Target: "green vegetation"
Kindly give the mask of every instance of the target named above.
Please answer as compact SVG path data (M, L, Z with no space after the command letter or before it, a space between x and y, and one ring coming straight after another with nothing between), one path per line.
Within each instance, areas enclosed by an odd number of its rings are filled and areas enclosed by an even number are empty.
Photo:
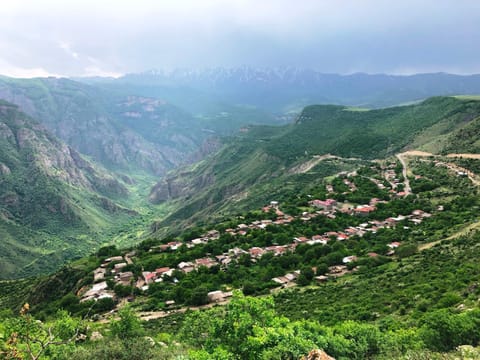
M146 203L145 199L152 177L142 179L138 177L137 185L130 185L116 179L116 176L98 165L93 165L43 129L40 125L18 110L17 106L4 102L0 102L0 235L2 240L0 244L0 279L27 277L56 270L68 259L81 257L107 240L111 241L112 233L120 233L121 228L146 228L153 217L150 206ZM121 239L122 244L132 244L137 238L129 239ZM138 199L143 190L143 201Z
M480 115L480 102L446 97L436 97L414 105L374 110L363 112L345 111L346 107L329 105L310 106L304 109L295 124L283 127L255 126L233 138L229 138L219 152L190 168L178 170L157 184L152 190L151 198L153 202L174 201L179 208L156 226L160 229L159 235L164 235L166 226L173 230L180 229L189 224L207 219L230 214L259 205L277 197L281 197L282 193L296 190L311 183L344 170L350 171L367 159L381 158L395 153L406 147L413 141L424 144L428 130L441 125L442 130L437 129L431 132L437 136L461 126L477 128L474 122L465 124ZM332 159L320 161L314 156L328 153L344 157L336 162ZM306 165L316 161L317 165L312 167ZM345 159L353 157L358 159Z
M443 141L462 133L467 145L476 130L480 107L478 102L448 98L433 98L420 104L383 110L347 111L341 106L316 106L306 108L295 125L277 128L265 126L251 127L234 138L215 155L167 177L150 194L160 205L146 205L140 196L148 190L149 175L139 175L136 184L124 180L120 185L134 195L103 193L99 187L80 193L81 185L58 181L60 175L39 168L37 181L47 193L32 187L42 207L33 208L31 233L56 233L69 216L78 221L78 236L85 236L85 223L92 230L106 228L100 235L111 234L114 240L91 255L68 264L55 274L29 281L0 282L0 305L5 311L0 312L0 351L12 358L41 352L44 359L277 359L298 359L317 348L338 359L447 359L479 353L480 335L479 283L480 232L476 232L480 199L475 175L466 176L457 166L476 173L480 167L476 159L407 156L409 191L402 174L403 166L395 157L385 158L414 142L427 144L425 134L440 134L440 129L453 129L451 135L441 134ZM27 167L23 153L4 144L5 154L0 160L11 172L4 170L5 196L16 196L23 201L23 193L8 180L13 171ZM29 209L4 207L5 223L19 228ZM160 220L152 225L153 234L148 237L145 227L156 215ZM33 340L44 335L52 328L51 343ZM44 207L57 206L53 216L45 215ZM102 236L84 245L99 247ZM61 211L57 195L68 207ZM30 308L15 315L24 303ZM131 246L122 250L113 243ZM59 245L48 236L52 248ZM136 216L128 209L136 209L141 215ZM13 229L7 239L15 240ZM74 234L72 225L65 234Z

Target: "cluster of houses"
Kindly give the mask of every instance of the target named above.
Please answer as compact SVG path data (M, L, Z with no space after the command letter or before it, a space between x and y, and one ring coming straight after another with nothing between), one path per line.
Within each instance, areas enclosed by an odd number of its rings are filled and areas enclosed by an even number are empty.
M390 184L392 188L390 191L391 195L398 198L403 197L409 195L404 191L397 191L399 185L402 185L395 170L397 164L394 162L389 162L385 165L382 165L381 168L383 172L385 178ZM384 185L378 182L377 185L380 189L385 189Z
M121 256L116 256L105 259L100 266L93 271L93 281L94 283L90 289L81 288L77 295L81 297L80 302L95 300L95 301L106 298L115 298L115 294L113 290L109 289L106 279L109 272L114 275L114 282L123 285L130 285L134 278L133 272L129 271L122 272L122 269L126 267L130 263L132 263L131 257L134 253L125 254L125 257Z
M294 252L296 247L300 244L327 244L330 240L344 241L353 236L363 237L367 232L376 233L379 229L395 227L399 223L407 219L416 225L432 215L421 210L414 210L411 215L392 217L382 220L373 220L367 221L357 226L352 226L340 231L331 231L308 238L300 236L294 238L292 243L285 245L274 245L266 247L252 247L248 249L232 248L225 253L214 257L204 257L188 262L181 262L175 268L163 267L159 268L154 271L143 271L141 277L135 277L132 271L125 271L126 266L133 263L132 259L134 252L105 259L99 268L95 269L93 275L94 284L88 289L82 289L79 293L81 301L96 300L108 297L114 299L114 292L108 288L106 278L112 275L115 284L134 286L146 292L150 284L163 281L167 278L175 282L174 271L177 270L186 273L197 270L201 267L209 268L215 266L227 267L231 263L246 255L254 262L267 253L271 253L275 256L280 256L288 252ZM345 206L332 199L321 200L315 199L310 201L309 205L319 210L312 212L305 212L296 218L304 221L308 221L318 216L324 216L334 219L338 211L349 215L366 216L375 211L376 205L383 200L374 198L368 204L351 207ZM235 228L225 229L226 234L246 236L251 229L264 229L270 225L286 225L294 221L296 217L285 214L279 209L278 201L273 201L261 209L265 212L274 212L277 218L273 220L259 220L246 224L240 224ZM148 251L174 251L183 246L190 248L216 240L221 236L218 230L210 230L199 237L186 242L173 241L153 247ZM344 258L343 264L330 267L328 275L335 277L342 276L348 272L346 264L357 261L355 254ZM295 281L299 275L299 270L271 280L282 286ZM222 301L232 294L218 290L207 294L210 302ZM394 169L396 163L391 163L384 169L388 180L396 181ZM390 252L386 255L392 255L400 243L393 242L389 244ZM356 190L355 184L345 178L344 182L352 191ZM314 278L319 282L327 281L328 276L321 275ZM327 186L327 191L333 192L333 188ZM375 257L377 253L369 253L368 256Z

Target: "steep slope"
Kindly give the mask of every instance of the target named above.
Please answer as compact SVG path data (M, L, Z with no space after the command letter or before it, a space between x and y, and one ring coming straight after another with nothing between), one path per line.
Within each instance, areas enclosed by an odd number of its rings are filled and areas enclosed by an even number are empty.
M367 111L356 111L340 106L310 106L305 108L294 125L276 128L270 127L254 127L234 138L227 139L223 148L215 155L192 167L171 173L152 189L150 197L152 202L176 201L179 209L162 222L155 224L155 230L179 221L204 218L221 210L227 213L241 208L242 204L257 204L281 193L282 188L293 182L298 184L301 177L320 178L340 171L338 166L331 166L329 172L325 170L324 163L320 162L304 174L298 174L298 170L304 164L317 159L319 155L331 154L344 158L346 162L381 158L391 155L409 146L418 136L439 123L447 122L461 127L480 115L480 102L443 97L429 99L416 105L398 107Z
M115 89L108 92L98 88L66 79L47 78L22 80L2 77L0 81L0 98L16 104L26 113L42 122L49 130L79 152L90 156L97 161L112 169L127 170L142 170L158 175L186 161L191 153L196 150L210 134L201 131L201 127L196 119L172 105L156 99L127 96L128 92L124 93Z
M126 187L106 171L94 166L69 147L46 131L44 127L18 110L17 106L0 100L0 231L1 235L0 268L0 278L17 277L39 271L49 271L55 268L64 260L78 255L80 249L87 249L98 242L95 236L119 219L126 219L136 213L114 203L114 199L126 198L128 192Z

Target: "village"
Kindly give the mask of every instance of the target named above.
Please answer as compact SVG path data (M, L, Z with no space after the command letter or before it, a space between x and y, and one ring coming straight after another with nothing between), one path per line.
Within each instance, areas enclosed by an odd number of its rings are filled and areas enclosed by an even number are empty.
M235 247L220 255L203 257L190 261L182 261L175 267L160 267L152 271L142 271L141 276L135 276L132 271L123 271L129 264L133 264L136 253L132 251L123 255L106 258L93 273L93 284L90 288L81 290L78 294L82 302L107 298L116 299L115 292L109 287L107 279L113 279L114 284L134 287L142 292L147 291L152 283L158 283L168 279L178 280L174 277L175 270L186 274L204 267L209 268L216 266L224 268L235 262L242 256L249 256L253 264L267 253L277 256L295 252L296 247L301 244L314 245L320 244L325 245L332 241L344 241L354 237L362 237L367 233L375 234L381 229L391 229L401 222L408 221L415 225L421 224L423 220L433 215L417 208L412 213L379 220L370 219L356 226L350 226L341 231L330 231L308 237L302 236L294 237L290 244L261 247L251 247L247 249ZM307 222L317 217L326 217L333 220L340 213L359 218L366 217L376 211L378 203L384 203L388 201L372 198L368 204L353 205L339 202L331 197L324 200L314 199L309 201L309 205L314 211L304 212L297 216L291 216L281 211L279 201L272 201L260 210L264 213L275 214L274 219L255 220L250 223L242 223L233 228L225 228L225 233L235 236L246 236L251 230L265 230L271 226L286 226L297 220ZM185 242L173 241L150 248L149 252L174 252L184 246L188 249L217 240L221 235L218 230L209 230L199 237ZM327 273L315 276L314 280L319 284L357 270L356 266L352 268L348 264L357 262L357 254L351 254L343 258L341 263L329 267ZM391 195L392 199L406 196L394 170L396 163L388 163L382 166L382 174L392 184ZM279 286L286 287L294 285L300 274L300 269L270 279ZM206 294L210 303L220 302L232 296L232 291L215 290ZM355 184L348 179L357 173L342 174L344 183L352 192L357 191ZM387 256L392 256L401 243L397 241L392 241L387 245L389 249ZM386 188L382 182L371 179L381 189ZM326 184L327 193L334 193L333 186ZM175 305L175 300L167 300L165 304L169 306ZM368 257L379 257L377 253L369 252Z

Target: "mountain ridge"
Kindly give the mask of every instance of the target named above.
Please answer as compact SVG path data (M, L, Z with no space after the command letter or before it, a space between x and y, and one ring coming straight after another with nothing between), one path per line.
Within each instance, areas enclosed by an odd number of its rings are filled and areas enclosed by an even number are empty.
M78 250L87 248L96 242L95 235L102 231L101 227L114 223L114 217L125 220L138 213L116 203L116 199L128 197L129 192L125 184L108 171L90 163L77 152L49 133L45 127L20 111L19 106L0 100L0 233L2 233L1 252L1 277L15 277L24 276L30 272L53 270L65 260L79 254ZM93 238L83 240L83 243L77 243L77 239L82 239L86 235Z

